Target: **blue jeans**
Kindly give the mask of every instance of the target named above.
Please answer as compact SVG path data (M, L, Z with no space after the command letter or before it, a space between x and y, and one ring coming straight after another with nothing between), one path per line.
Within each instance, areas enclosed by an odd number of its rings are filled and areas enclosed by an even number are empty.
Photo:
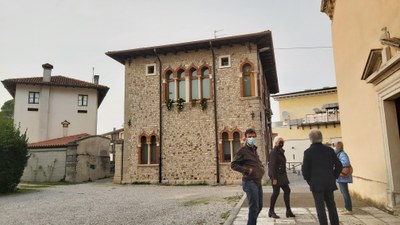
M248 220L247 225L256 225L257 223L257 218L263 206L263 193L261 184L258 184L253 181L243 181L242 186L244 192L246 192L249 207Z
M345 204L345 208L349 211L352 211L352 203L348 188L348 183L339 182L341 183L337 183L339 184L339 188L343 196Z

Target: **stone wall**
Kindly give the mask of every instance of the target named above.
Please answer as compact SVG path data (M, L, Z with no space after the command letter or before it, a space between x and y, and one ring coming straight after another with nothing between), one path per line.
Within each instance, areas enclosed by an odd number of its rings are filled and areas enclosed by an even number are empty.
M24 170L23 176L21 177L21 181L40 182L56 182L64 179L65 175L66 147L61 148L45 149L29 149L30 158L28 160L27 165Z
M110 140L107 138L99 136L91 136L75 142L75 144L69 144L67 151L67 172L66 181L72 182L76 182L91 181L103 178L108 177L110 173L110 167L109 148Z
M162 136L161 157L162 167L161 175L163 183L204 183L215 184L217 180L217 163L218 163L220 183L238 183L242 175L232 170L229 163L221 163L217 162L215 136L215 122L213 94L216 94L217 100L216 108L217 112L217 134L224 129L230 130L238 129L243 133L247 128L251 127L255 129L259 135L257 139L259 155L265 163L266 158L265 149L265 125L262 125L260 96L250 97L241 97L240 90L241 86L240 81L241 75L240 66L245 62L251 62L254 67L254 74L259 80L258 57L255 45L236 45L215 49L216 63L218 63L218 57L224 55L231 55L231 68L219 68L217 64L213 75L212 51L206 50L182 52L174 54L160 55L162 66L162 72L169 68L175 70L182 67L187 69L193 66L199 67L205 65L210 67L211 89L216 77L216 93L211 92L211 98L207 103L207 109L203 111L198 103L185 102L183 110L179 112L175 102L171 110L168 110L165 104L162 105ZM153 133L160 137L159 95L160 91L159 63L156 57L151 56L144 58L136 58L126 62L125 69L125 138L123 163L124 167L123 183L146 182L159 182L159 164L145 165L139 165L138 155L140 142L138 137L144 133L148 135ZM145 76L146 64L157 63L156 76Z

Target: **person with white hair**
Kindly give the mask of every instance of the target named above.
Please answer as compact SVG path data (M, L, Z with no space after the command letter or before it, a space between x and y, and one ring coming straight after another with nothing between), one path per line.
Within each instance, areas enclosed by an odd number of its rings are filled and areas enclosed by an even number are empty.
M283 195L286 208L286 217L295 217L291 209L290 204L290 196L291 190L289 186L289 181L287 176L286 167L286 158L284 154L285 150L283 149L284 141L282 137L278 136L274 138L274 146L270 154L268 166L268 174L272 182L273 192L270 199L270 206L268 216L274 218L280 218L275 212L274 208L281 189L284 191L284 195Z
M302 169L303 176L309 185L313 196L320 225L328 225L327 215L325 209L325 203L328 210L330 223L332 225L339 225L339 219L333 192L337 190L336 181L340 174L343 167L341 163L336 155L334 150L330 147L322 144L322 133L316 129L312 129L309 134L309 137L311 144L309 148L305 150L304 155Z

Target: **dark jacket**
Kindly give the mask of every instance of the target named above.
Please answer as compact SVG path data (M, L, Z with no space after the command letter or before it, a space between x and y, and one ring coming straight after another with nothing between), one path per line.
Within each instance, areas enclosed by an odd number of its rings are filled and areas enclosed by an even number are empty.
M278 146L275 146L271 152L270 153L268 167L268 176L269 176L271 180L276 179L277 179L279 184L279 178L283 177L287 174L286 169L286 158L284 154L284 150Z
M333 149L320 143L313 143L306 151L305 149L302 168L303 177L310 186L310 190L313 192L317 192L332 191L337 190L336 180L339 176L342 169L342 165L335 153Z
M236 171L241 172L243 175L242 180L245 181L253 181L260 184L263 176L265 172L264 167L261 162L258 155L256 150L257 146L251 147L246 144L246 145L241 148L235 156L232 162L231 163L231 168ZM250 175L249 173L249 169L252 167L253 171Z

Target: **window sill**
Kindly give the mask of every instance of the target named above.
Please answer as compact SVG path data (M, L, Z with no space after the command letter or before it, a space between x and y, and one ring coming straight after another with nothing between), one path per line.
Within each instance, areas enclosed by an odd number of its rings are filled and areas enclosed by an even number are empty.
M230 162L220 162L220 165L230 165L232 163Z
M157 167L160 165L158 164L138 164L138 167Z
M260 96L256 96L242 97L242 96L238 99L243 100L247 100L260 99Z

